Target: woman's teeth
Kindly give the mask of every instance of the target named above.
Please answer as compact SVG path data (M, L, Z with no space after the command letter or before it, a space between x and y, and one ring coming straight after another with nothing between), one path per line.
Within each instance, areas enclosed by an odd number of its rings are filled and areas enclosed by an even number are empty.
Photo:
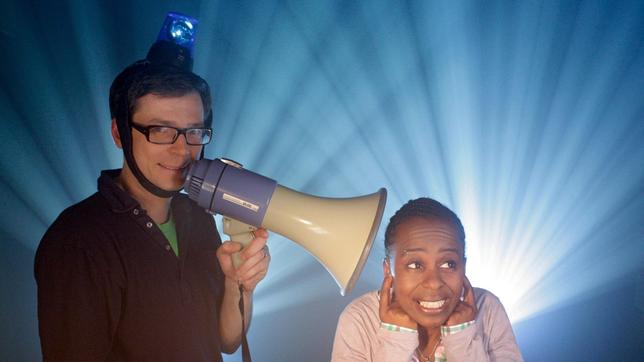
M444 298L443 300L433 301L418 301L421 307L428 309L437 309L442 307L446 300Z

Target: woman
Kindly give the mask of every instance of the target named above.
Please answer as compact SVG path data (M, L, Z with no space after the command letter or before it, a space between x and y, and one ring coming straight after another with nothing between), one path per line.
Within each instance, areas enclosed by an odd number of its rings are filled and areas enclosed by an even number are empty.
M391 219L385 233L385 249L387 254L383 263L384 279L381 290L365 294L348 305L340 317L337 328L333 348L332 361L418 361L422 362L437 361L522 361L508 317L498 298L486 290L472 287L465 275L465 233L459 218L448 208L429 197L408 201Z

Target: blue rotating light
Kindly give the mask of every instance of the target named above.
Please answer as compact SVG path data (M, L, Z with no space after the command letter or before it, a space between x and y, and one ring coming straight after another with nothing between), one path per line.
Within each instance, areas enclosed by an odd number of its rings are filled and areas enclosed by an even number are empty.
M158 37L156 41L168 41L186 48L192 53L196 35L196 31L198 20L194 18L179 13L169 12L167 15Z
M176 22L172 24L170 30L170 34L178 44L185 44L193 41L193 25L189 22Z
M192 53L194 46L198 21L194 18L179 13L169 12L166 16L156 41L150 49L146 58L150 62L156 64L164 64L173 66L188 71L192 71Z

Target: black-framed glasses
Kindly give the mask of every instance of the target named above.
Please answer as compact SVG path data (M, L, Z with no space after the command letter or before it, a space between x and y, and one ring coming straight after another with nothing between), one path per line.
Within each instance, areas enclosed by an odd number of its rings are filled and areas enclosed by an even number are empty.
M206 145L211 141L212 135L212 129L205 127L183 128L178 128L170 126L154 125L145 126L131 122L130 122L133 128L145 135L148 142L156 144L173 144L178 139L179 135L183 134L188 145Z

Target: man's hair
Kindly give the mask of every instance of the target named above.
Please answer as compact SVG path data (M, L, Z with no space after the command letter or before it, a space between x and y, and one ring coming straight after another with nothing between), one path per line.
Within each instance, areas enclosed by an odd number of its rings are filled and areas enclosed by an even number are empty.
M460 220L456 214L448 208L439 202L430 198L423 197L409 201L398 210L391 218L385 232L385 250L388 256L392 242L392 236L399 225L413 218L424 218L434 220L442 221L452 226L458 237L458 241L463 245L463 251L465 248L465 234L464 229Z
M210 89L206 81L194 73L167 66L155 66L145 62L138 62L125 69L116 77L110 89L109 103L111 118L116 118L118 122L127 122L126 117L131 117L136 109L136 103L138 99L148 94L171 97L179 97L194 91L200 95L202 101L205 121L209 123L211 107L211 100Z

